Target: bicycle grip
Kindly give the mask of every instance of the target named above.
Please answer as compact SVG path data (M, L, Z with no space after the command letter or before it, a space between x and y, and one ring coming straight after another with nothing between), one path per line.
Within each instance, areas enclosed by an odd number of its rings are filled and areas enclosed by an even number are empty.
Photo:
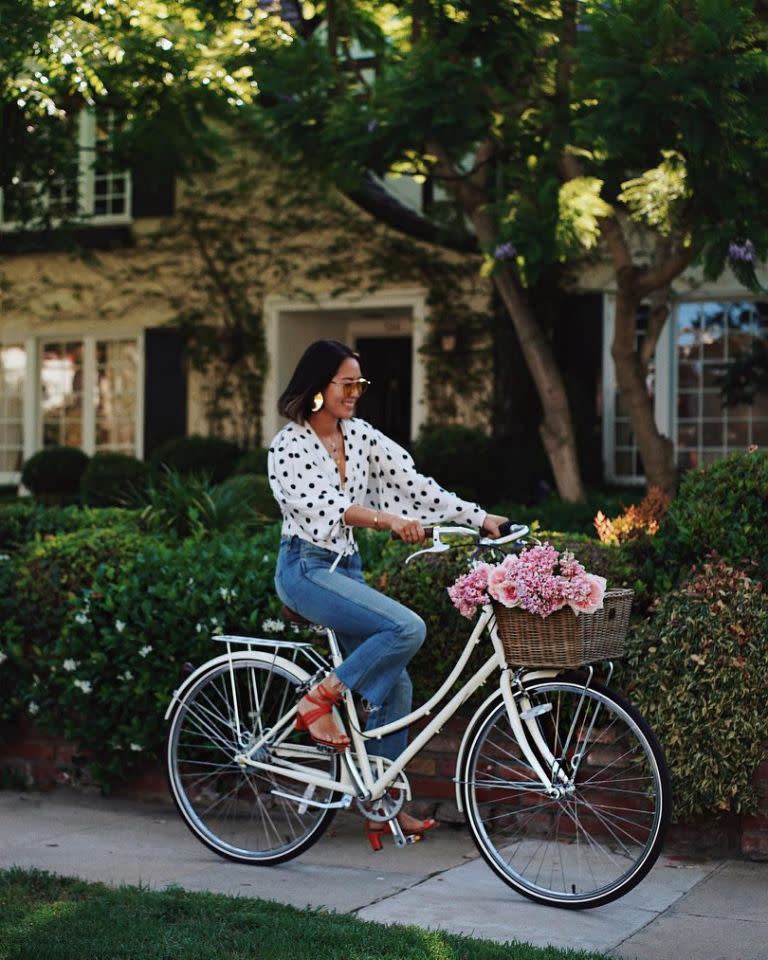
M425 539L432 540L433 536L433 527L424 527ZM394 531L391 531L390 535L390 539L395 540L399 540L403 539Z

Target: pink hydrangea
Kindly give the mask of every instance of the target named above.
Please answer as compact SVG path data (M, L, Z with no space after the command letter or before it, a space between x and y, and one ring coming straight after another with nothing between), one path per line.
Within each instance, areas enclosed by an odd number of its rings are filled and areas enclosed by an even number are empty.
M475 615L477 607L489 603L489 597L487 592L488 576L491 569L488 564L480 563L472 571L459 577L456 581L448 590L450 598L462 616L470 619Z
M518 555L509 555L498 565L479 564L469 573L459 577L448 593L462 615L469 618L474 616L478 608L492 599L508 607L519 607L544 618L567 605L576 613L592 613L601 608L606 587L606 578L587 573L571 552L565 551L561 555L547 542L524 550Z

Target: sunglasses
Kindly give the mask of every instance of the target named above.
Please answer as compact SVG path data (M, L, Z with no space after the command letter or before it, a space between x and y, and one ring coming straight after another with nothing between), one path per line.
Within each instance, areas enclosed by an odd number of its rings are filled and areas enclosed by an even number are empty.
M362 377L355 380L333 380L330 382L342 385L342 390L344 398L350 398L354 396L361 397L370 385L370 381Z

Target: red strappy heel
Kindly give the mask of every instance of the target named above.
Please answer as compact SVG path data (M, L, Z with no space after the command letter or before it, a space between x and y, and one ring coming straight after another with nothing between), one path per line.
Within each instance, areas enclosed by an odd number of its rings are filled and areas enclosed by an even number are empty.
M373 852L379 852L383 847L383 837L386 832L390 832L389 824L370 821L366 821L364 829ZM408 842L413 843L420 841L424 833L437 827L439 822L432 818L421 821L416 830L407 832L403 831L406 838L410 838Z
M316 688L306 694L304 699L315 705L315 709L310 710L303 714L297 713L295 725L296 730L306 730L314 742L337 751L344 751L350 744L349 738L341 731L342 740L330 740L314 735L309 726L322 716L331 713L334 707L341 703L341 691L334 693L328 690L321 682Z

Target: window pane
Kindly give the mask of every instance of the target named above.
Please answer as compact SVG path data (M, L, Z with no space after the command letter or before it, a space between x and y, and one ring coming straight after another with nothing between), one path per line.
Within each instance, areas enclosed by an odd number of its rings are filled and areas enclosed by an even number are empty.
M0 472L16 472L20 470L23 457L24 440L23 433L23 403L27 364L26 351L20 344L9 344L0 346L0 445L2 449L0 460Z
M97 341L96 348L97 365L96 376L96 418L97 422L95 443L96 449L113 449L117 446L131 452L135 449L136 390L138 366L137 343L132 340L118 341Z
M616 421L616 428L615 439L617 447L631 446L633 437L630 424L626 421Z
M700 387L701 369L701 365L697 363L684 362L680 362L678 370L678 385L681 390L688 390Z
M83 443L81 423L83 404L82 390L83 386L83 345L81 341L56 342L44 342L41 347L41 408L43 419L43 446L61 444L80 447Z
M630 477L635 475L635 470L634 453L618 451L615 456L615 468L617 476Z
M680 420L678 423L678 445L681 447L697 447L700 442L699 433L700 423L697 421L686 421Z
M749 420L732 420L729 418L726 429L726 443L729 450L737 449L746 447L750 442L750 424Z
M724 425L722 421L704 421L702 427L702 444L707 447L723 445Z
M678 396L678 400L677 409L679 418L691 418L698 417L700 412L699 410L700 396L698 392L688 391L681 391Z
M723 405L721 391L702 391L702 416L710 418L715 418L723 415Z

